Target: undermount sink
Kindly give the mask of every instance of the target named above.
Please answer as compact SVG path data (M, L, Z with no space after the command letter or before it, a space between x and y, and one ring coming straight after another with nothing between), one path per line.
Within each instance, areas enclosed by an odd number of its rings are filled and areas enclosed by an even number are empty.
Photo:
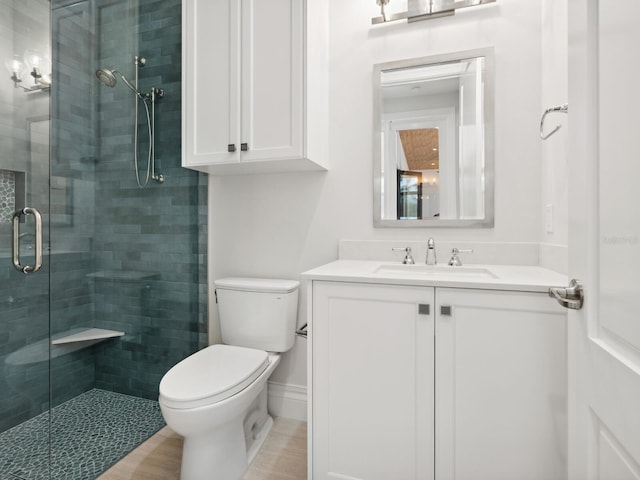
M425 277L444 277L467 278L499 278L490 270L484 267L466 266L430 265L389 264L384 264L375 269L374 273L381 274L407 275Z

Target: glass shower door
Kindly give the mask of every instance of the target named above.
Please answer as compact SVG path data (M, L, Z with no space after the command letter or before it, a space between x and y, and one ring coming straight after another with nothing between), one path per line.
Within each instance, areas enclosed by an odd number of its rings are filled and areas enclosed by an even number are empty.
M50 54L50 3L46 0L0 0L0 53L4 74L0 76L0 479L30 478L49 478L50 422L49 414L50 292L48 253L49 237L49 146L51 65ZM42 268L38 265L42 255Z

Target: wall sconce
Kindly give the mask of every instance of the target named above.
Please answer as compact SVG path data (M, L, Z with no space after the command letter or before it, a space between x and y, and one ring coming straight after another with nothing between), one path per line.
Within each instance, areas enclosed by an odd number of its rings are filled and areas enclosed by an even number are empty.
M13 55L13 57L5 62L5 66L11 74L10 78L14 83L15 88L21 87L25 92L43 91L48 90L51 86L51 79L52 63L48 55L41 55L38 51L32 50L27 50L21 59L18 55ZM33 79L31 85L25 85L23 77L27 76L27 72Z
M454 15L456 9L467 7L476 6L495 2L498 0L408 0L408 9L404 12L395 13L388 15L385 10L385 6L389 4L390 0L376 0L377 5L381 6L381 16L372 18L370 22L374 25L393 21L406 19L408 23L447 16Z

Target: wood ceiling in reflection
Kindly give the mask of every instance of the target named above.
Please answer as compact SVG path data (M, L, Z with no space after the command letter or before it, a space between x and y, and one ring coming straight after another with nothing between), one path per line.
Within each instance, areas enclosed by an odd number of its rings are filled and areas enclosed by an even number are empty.
M437 128L425 128L423 129L402 130L397 133L399 133L401 142L408 166L410 171L427 170L439 170L439 132Z

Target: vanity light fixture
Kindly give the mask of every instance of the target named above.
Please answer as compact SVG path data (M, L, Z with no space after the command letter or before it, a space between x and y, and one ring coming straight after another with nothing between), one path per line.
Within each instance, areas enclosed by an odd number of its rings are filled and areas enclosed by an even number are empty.
M389 4L390 0L376 0L377 5L381 6L381 16L371 18L371 23L374 25L393 21L406 19L408 23L435 18L454 15L456 9L467 7L476 6L496 2L496 0L408 0L408 9L404 12L389 14L385 11L385 6Z
M11 74L10 78L14 83L15 88L21 87L25 92L43 91L51 88L51 61L46 55L44 56L33 50L27 50L22 59L15 55L10 59L5 62L5 66ZM33 79L31 85L25 85L23 77L27 76L27 72Z

